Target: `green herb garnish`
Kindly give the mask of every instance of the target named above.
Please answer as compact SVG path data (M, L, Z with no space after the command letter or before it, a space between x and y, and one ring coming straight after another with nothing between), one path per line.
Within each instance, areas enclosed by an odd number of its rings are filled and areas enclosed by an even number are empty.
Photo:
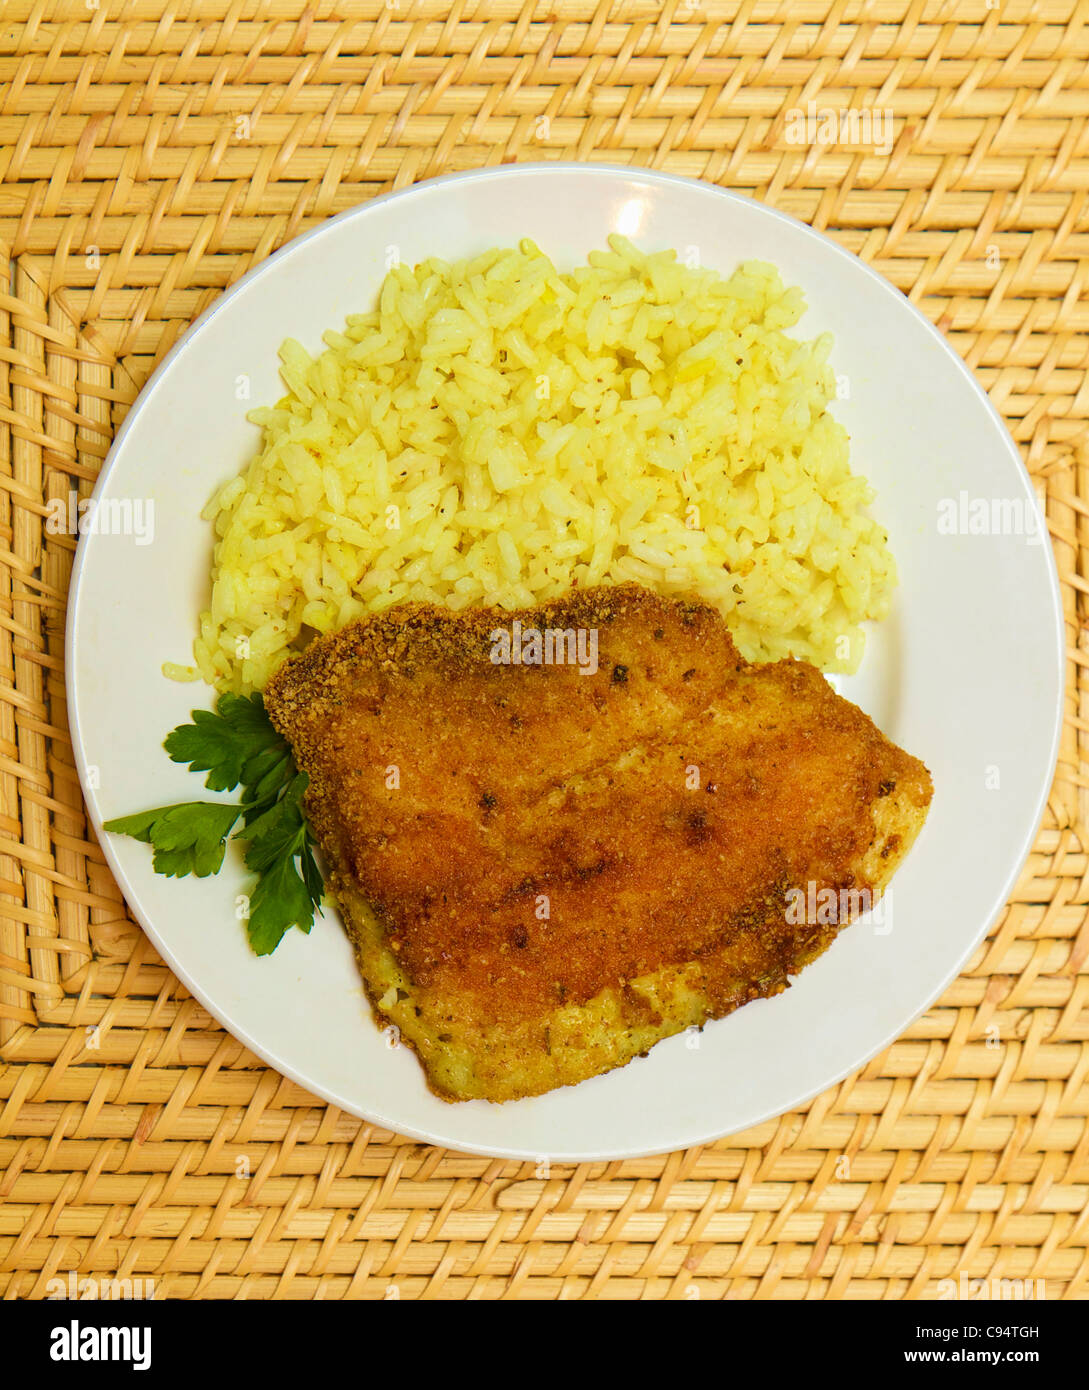
M103 826L108 831L129 835L154 846L153 866L156 872L169 876L185 876L192 873L202 877L217 873L222 864L227 836L240 814L241 807L192 801L110 821Z
M215 712L192 710L192 723L174 728L163 744L173 762L187 763L193 772L206 772L205 785L213 791L230 791L242 785L241 803L188 802L105 822L104 830L132 836L154 847L154 871L170 876L216 874L221 866L230 833L246 843L245 863L258 877L248 905L247 935L256 954L271 954L292 925L307 933L312 928L315 907L320 911L324 884L313 855L313 839L301 805L309 778L298 770L287 742L272 728L259 693L246 697L226 693L219 698Z

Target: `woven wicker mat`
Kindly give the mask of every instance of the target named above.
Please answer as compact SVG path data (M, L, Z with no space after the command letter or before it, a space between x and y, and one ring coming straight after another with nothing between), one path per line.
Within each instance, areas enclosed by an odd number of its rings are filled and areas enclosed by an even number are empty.
M1089 519L1087 344L1089 259L1089 7L1057 0L627 3L236 0L5 0L0 25L0 239L10 256L11 285L0 284L2 582L0 736L3 854L0 885L0 1291L41 1298L54 1276L151 1278L158 1298L936 1298L949 1278L1044 1279L1049 1300L1089 1293L1089 917L1084 610ZM43 531L45 501L90 487L111 439L154 364L227 285L298 233L379 193L451 170L546 157L658 167L740 190L817 226L881 270L945 330L1004 416L1046 498L1070 635L1067 716L1058 774L1034 851L1000 920L947 994L880 1057L806 1107L713 1145L644 1160L539 1169L421 1146L337 1112L264 1066L217 1026L170 974L131 919L86 824L66 726L62 639L73 542ZM891 112L892 149L792 142L791 117L810 107Z

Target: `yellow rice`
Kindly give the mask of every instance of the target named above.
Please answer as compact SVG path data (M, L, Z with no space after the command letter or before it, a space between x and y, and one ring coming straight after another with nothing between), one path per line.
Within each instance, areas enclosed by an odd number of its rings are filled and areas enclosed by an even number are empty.
M286 397L249 415L264 431L260 451L205 509L216 530L210 611L202 614L194 658L204 679L222 689L260 689L286 653L368 611L413 598L448 605L528 606L577 586L634 580L663 592L694 592L721 608L745 657L761 661L793 654L830 671L853 672L863 653L863 621L884 618L896 579L884 530L866 514L872 489L849 468L848 436L828 409L835 393L828 334L803 342L786 332L804 312L804 298L770 265L747 261L730 276L680 263L672 251L646 255L618 235L586 265L562 274L531 241L450 264L434 259L389 270L373 312L350 316L316 359L291 339L280 348Z

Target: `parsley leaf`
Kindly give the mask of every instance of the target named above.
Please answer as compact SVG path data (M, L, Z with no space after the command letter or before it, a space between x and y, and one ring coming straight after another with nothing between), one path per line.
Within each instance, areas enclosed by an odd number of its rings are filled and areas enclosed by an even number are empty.
M104 827L107 831L129 835L152 845L154 850L153 865L155 871L170 876L184 876L190 873L202 877L217 873L224 858L226 839L240 814L240 806L192 801L106 822Z
M314 908L320 909L324 886L311 852L312 838L302 810L301 799L309 781L306 773L297 773L277 801L238 832L238 838L248 841L245 859L247 866L259 875L257 887L251 899L247 926L250 942L257 954L267 954L274 950L287 930L294 924L307 933L312 925Z
M305 825L301 807L301 798L308 782L306 773L298 773L288 785L278 801L246 825L239 833L239 838L249 841L246 857L247 866L259 873L267 871L276 859L297 851Z
M270 724L260 693L244 696L228 693L219 696L215 712L193 710L190 724L177 726L163 744L172 761L188 764L192 772L206 772L205 786L214 791L229 791L242 784L241 802L235 804L195 802L166 807L106 822L105 830L129 835L153 846L155 871L170 876L216 874L223 863L227 836L246 841L245 864L258 877L251 899L246 931L256 954L271 954L292 925L309 934L316 909L320 912L325 885L313 854L314 841L301 803L309 778L297 768L289 745Z
M227 692L219 697L215 712L192 710L193 724L179 726L168 735L164 745L172 761L189 764L191 771L209 771L205 783L210 790L231 791L241 782L249 785L259 778L268 767L270 754L289 760L290 751L286 742L274 729L266 714L260 692L246 697Z
M294 924L308 934L313 921L313 907L307 887L296 866L294 855L275 860L260 876L250 903L250 915L247 922L248 937L253 950L260 956L274 951L288 929Z

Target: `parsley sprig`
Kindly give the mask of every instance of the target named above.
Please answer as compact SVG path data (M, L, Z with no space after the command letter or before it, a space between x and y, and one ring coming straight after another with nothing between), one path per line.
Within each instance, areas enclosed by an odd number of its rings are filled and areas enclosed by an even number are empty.
M259 692L247 697L226 693L218 699L215 712L192 710L192 723L176 727L163 744L172 761L188 764L192 772L206 772L205 786L212 791L231 791L242 785L241 803L187 802L105 822L106 831L128 835L152 845L154 871L170 876L207 876L220 871L229 835L245 843L245 864L258 878L250 899L246 933L256 954L271 954L292 925L308 934L317 908L320 912L324 882L313 855L313 840L301 803L309 779L296 765L289 746L271 725Z

